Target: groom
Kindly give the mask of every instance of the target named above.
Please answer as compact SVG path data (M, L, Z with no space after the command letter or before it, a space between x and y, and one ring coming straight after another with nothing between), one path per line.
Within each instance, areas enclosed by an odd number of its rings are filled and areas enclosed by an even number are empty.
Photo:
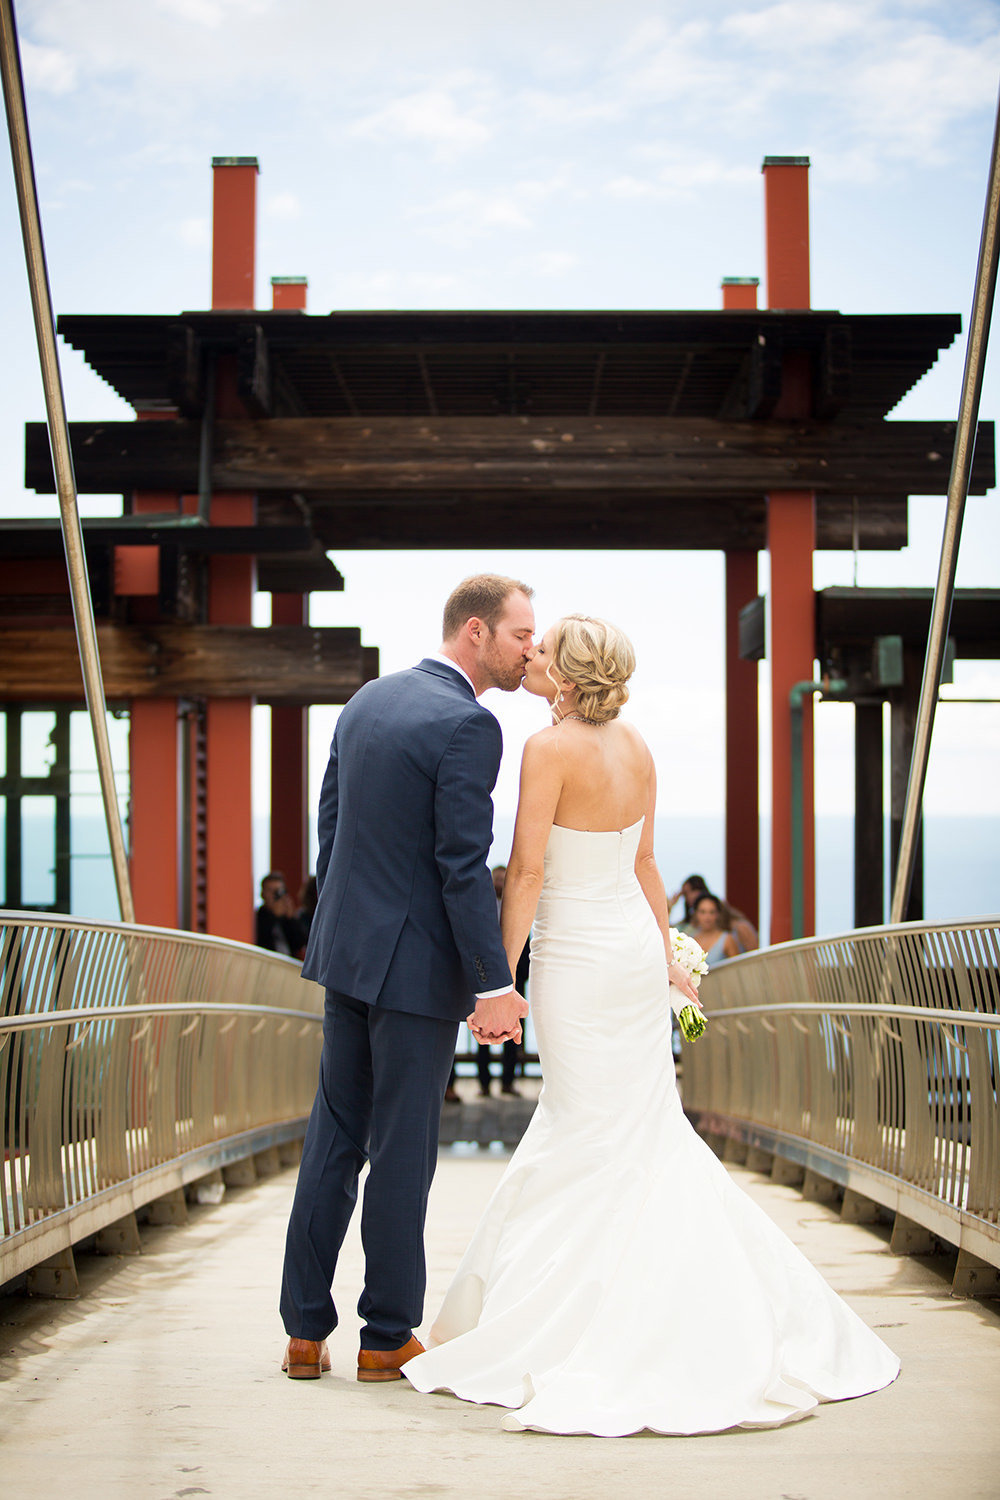
M520 686L535 627L530 588L510 578L483 574L461 582L446 602L441 654L362 687L344 707L336 727L319 805L318 899L302 973L327 988L319 1087L309 1122L288 1230L280 1306L289 1340L282 1367L291 1378L316 1378L331 1365L325 1339L339 1321L330 1293L336 1262L356 1201L359 1172L369 1162L360 1223L366 1263L358 1380L397 1380L401 1366L422 1348L411 1332L421 1322L425 1284L423 1232L428 1191L435 1167L441 1105L452 1065L459 1021L466 1018L481 1041L518 1038L527 1005L514 989L497 925L495 896L486 861L492 839L492 793L503 747L499 724L476 700L489 686L512 692Z

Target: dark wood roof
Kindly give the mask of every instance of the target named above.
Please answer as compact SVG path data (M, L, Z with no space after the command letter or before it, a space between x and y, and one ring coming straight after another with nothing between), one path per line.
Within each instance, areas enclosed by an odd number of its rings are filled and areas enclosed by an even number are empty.
M845 315L834 311L356 312L325 315L249 310L181 313L175 316L75 315L60 318L59 332L137 411L175 411L174 422L73 424L73 446L80 491L193 490L212 365L234 356L237 393L246 418L211 428L212 484L256 492L263 529L309 525L319 548L561 547L758 548L766 545L766 493L778 477L817 491L817 546L895 548L906 544L907 493L943 493L954 431L950 424L884 424L884 419L961 331L958 315ZM811 413L799 424L775 418L789 353L810 366ZM45 433L28 428L27 481L42 490L52 485ZM993 425L981 423L972 488L979 493L993 484ZM839 466L827 465L822 443L838 444ZM748 443L750 450L734 480L731 469Z
M880 636L900 636L906 645L926 647L933 599L932 588L858 588L835 586L816 592L817 651L822 659L839 649L869 645ZM1000 658L1000 589L956 589L948 629L961 657L992 660Z
M354 312L325 315L255 310L154 315L67 315L59 319L59 332L117 392L139 410L184 405L182 383L203 351L240 352L251 329L259 329L266 344L275 416L485 415L489 414L708 417L758 414L742 407L762 356L779 360L783 349L807 350L825 370L825 399L851 420L881 418L917 383L961 330L959 315L847 315L830 311L466 312Z

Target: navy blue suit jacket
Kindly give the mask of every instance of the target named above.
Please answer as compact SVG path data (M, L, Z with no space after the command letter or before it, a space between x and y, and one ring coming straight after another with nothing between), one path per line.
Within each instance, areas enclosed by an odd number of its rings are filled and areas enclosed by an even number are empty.
M318 901L302 971L305 977L364 1002L448 1020L462 1020L473 1009L475 994L508 986L512 979L500 939L492 880L485 864L492 841L492 794L503 748L500 727L493 715L478 703L470 683L446 665L427 658L416 667L365 684L344 707L336 727L319 805Z

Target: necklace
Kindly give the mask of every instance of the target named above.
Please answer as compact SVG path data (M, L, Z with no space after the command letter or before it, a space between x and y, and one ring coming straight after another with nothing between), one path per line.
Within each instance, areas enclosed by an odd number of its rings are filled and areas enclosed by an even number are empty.
M595 719L584 716L578 713L572 712L554 718L555 723L558 724L567 720L573 719L583 723L592 725L596 727L603 727L602 722Z

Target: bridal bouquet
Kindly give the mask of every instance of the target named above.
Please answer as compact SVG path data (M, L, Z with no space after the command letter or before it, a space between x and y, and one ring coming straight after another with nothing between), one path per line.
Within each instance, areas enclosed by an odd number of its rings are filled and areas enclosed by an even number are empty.
M704 951L696 939L671 927L670 932L671 945L675 961L688 973L696 989L699 985L701 977L709 971ZM705 1032L707 1024L704 1013L691 1003L685 1003L677 1014L678 1023L684 1040L691 1042L696 1040Z

